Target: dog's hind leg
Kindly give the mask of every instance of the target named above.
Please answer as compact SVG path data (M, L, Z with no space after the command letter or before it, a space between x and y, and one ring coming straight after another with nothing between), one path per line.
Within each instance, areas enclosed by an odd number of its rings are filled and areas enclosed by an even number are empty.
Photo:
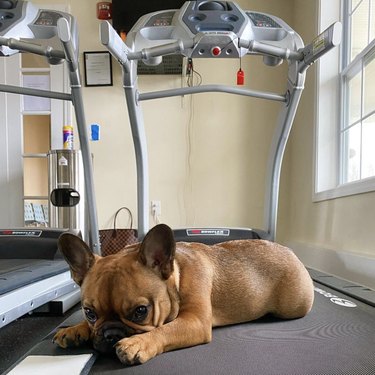
M314 290L313 283L306 269L298 266L298 269L289 272L279 284L277 290L277 306L274 312L275 316L285 319L293 319L302 317L309 313L312 307L314 299Z

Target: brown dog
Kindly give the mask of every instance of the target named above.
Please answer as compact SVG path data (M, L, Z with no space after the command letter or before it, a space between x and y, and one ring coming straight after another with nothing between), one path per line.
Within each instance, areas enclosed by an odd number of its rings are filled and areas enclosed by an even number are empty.
M59 240L59 247L70 266L73 278L81 287L82 305L86 320L75 326L59 330L53 340L62 347L77 346L92 339L94 348L102 352L115 350L120 361L126 364L143 363L163 352L209 342L212 335L212 327L249 321L270 313L280 318L291 319L302 317L310 311L314 296L312 280L305 268L291 250L275 243L262 240L243 240L231 241L211 246L195 243L175 242L172 231L168 226L160 224L149 231L142 243L129 246L122 252L102 258L93 254L81 239L69 233L62 234Z

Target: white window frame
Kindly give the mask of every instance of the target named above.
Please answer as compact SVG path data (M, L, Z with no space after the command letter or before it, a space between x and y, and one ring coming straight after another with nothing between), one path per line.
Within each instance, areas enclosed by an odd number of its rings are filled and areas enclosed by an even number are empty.
M313 195L313 201L318 201L375 191L375 176L351 182L344 182L343 178L344 170L343 166L344 160L344 152L342 136L342 132L345 115L342 110L345 104L344 78L354 69L354 64L362 64L375 50L375 44L374 40L359 54L347 68L342 69L347 56L346 51L350 42L348 38L349 28L345 19L344 14L348 0L320 0L318 27L320 31L339 19L343 19L343 42L339 49L324 56L318 63L316 86L317 98L316 115L315 160L314 177L315 185Z

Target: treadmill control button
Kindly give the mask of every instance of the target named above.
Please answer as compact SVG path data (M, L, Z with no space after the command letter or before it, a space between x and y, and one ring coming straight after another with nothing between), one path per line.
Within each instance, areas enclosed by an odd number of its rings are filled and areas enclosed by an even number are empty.
M215 48L214 46L211 50L212 55L215 56L219 56L221 52L221 48L217 46Z

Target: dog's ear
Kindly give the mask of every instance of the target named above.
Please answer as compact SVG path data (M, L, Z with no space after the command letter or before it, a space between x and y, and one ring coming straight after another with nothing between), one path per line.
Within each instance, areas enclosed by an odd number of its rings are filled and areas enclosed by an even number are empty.
M73 280L79 285L81 285L85 276L89 270L95 262L95 256L85 242L80 238L70 233L64 233L59 236L58 242L58 247L68 264L69 264L72 275Z
M139 260L145 265L149 267L162 276L166 281L173 272L173 267L176 245L173 233L170 227L164 224L157 225L149 231L142 242L139 252Z

